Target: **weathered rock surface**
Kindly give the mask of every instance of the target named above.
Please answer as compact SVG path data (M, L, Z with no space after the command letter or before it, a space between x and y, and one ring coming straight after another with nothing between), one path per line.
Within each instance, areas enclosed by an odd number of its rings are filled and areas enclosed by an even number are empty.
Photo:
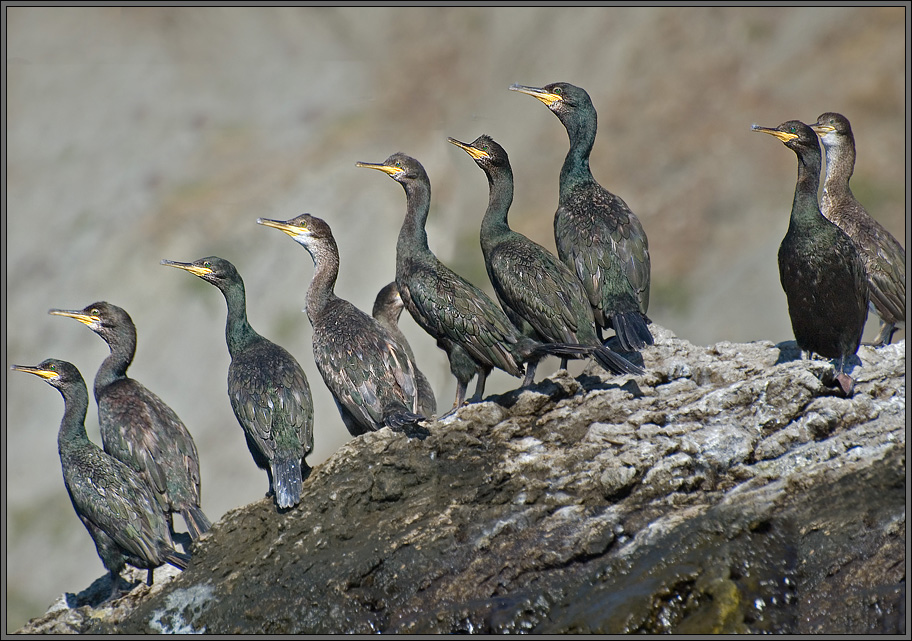
M905 341L878 350L862 347L854 397L842 398L819 379L830 366L822 361L795 360L795 344L749 343L696 347L655 326L657 344L644 353L647 376L610 379L591 367L576 380L562 372L524 392L488 398L430 426L431 436L415 441L385 429L350 441L310 474L300 506L281 515L268 499L229 512L195 548L192 566L169 580L160 572L152 589L141 584L120 600L101 606L63 607L29 623L21 632L186 632L229 633L678 632L905 633Z

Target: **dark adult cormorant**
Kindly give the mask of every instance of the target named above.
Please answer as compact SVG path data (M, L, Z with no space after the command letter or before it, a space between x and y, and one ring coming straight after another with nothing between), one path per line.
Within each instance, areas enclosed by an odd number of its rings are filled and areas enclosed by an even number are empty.
M590 170L589 161L597 130L597 115L588 93L583 89L567 83L560 82L537 88L513 84L510 89L533 96L543 102L563 122L569 137L570 147L560 173L559 202L554 221L555 237L559 257L580 280L589 298L600 334L602 328L613 327L622 348L627 351L639 350L653 342L646 315L649 300L650 262L647 237L639 220L621 198L609 192L596 182Z
M845 394L851 394L854 383L848 375L848 360L857 352L867 316L868 293L863 262L853 242L839 227L826 219L820 212L817 199L821 159L820 148L814 131L804 123L792 119L774 128L753 126L753 130L773 135L795 152L798 158L798 176L788 230L780 246L778 257L781 283L787 297L790 319L799 349L837 360L837 379Z
M905 329L905 251L898 241L857 201L849 186L855 163L855 143L849 120L840 114L827 112L821 115L811 127L818 135L826 151L826 173L821 201L821 211L826 218L840 227L854 242L865 264L870 295L870 307L881 319L880 332L874 344L880 345L889 344L897 328Z
M486 174L489 184L489 203L481 225L480 241L488 274L498 298L511 321L533 339L549 343L577 343L597 348L601 345L587 296L581 284L570 269L544 248L509 227L508 212L513 199L513 175L507 152L486 134L469 144L448 137L449 142L466 151ZM565 358L561 367L567 367Z
M174 411L156 395L126 373L134 358L137 339L136 328L129 314L121 308L106 302L96 302L81 310L49 310L50 314L73 318L84 324L105 340L110 349L110 354L100 367L94 380L94 393L97 404L102 443L106 452L138 471L157 494L163 509L169 517L176 512L182 515L191 537L195 540L212 526L200 506L200 473L198 453L192 436Z
M329 225L321 219L305 214L283 221L258 218L257 223L283 231L305 248L313 259L315 271L306 296L306 311L313 327L313 350L316 364L349 432L355 437L387 426L407 434L425 417L416 413L420 411L414 363L406 350L376 320L334 293L340 263L337 245Z
M303 482L311 470L304 458L313 450L313 404L307 377L297 361L284 349L258 334L250 325L247 318L244 282L236 269L228 260L212 256L186 264L162 259L161 264L185 270L218 288L227 302L226 340L231 360L228 372L228 393L233 411L244 432L249 450L257 466L266 470L269 481L269 494L274 494L278 508L291 508L300 501Z
M148 584L152 583L152 570L166 562L181 569L187 568L189 557L175 550L170 533L168 519L162 509L154 492L135 470L103 451L89 440L84 423L89 401L84 379L76 367L69 362L48 358L37 366L12 365L11 369L39 376L61 393L65 403L65 410L58 434L58 448L65 485L75 512L93 539L98 554L109 573L112 585L111 598L118 595L120 574L126 563L148 571Z
M475 361L479 372L479 386L475 401L481 398L485 376L495 366L514 376L521 377L526 363L524 387L532 382L536 363L546 355L575 358L593 354L602 366L615 373L642 373L642 369L609 350L580 345L544 344L529 338L516 329L501 309L484 293L441 263L429 249L425 227L430 205L430 183L425 170L418 160L397 152L380 164L358 162L358 166L380 170L401 184L407 194L407 212L397 243L396 282L407 308L418 323L445 348L458 346ZM461 406L465 396L465 383L457 377L456 407ZM453 369L453 351L448 351ZM462 353L456 352L456 358L462 358Z
M417 363L410 345L398 324L398 320L404 308L404 304L394 281L382 288L378 293L373 306L372 315L400 344L407 352L413 363ZM421 414L428 417L434 416L437 412L436 399L432 388L426 376L415 366L415 374L419 400L418 407Z

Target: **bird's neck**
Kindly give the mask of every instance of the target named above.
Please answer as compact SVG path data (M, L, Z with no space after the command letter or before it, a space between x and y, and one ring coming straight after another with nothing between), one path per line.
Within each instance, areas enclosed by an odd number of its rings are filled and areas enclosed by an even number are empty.
M826 146L826 174L823 189L824 197L830 199L839 198L846 195L851 195L849 180L853 174L855 161L855 148L853 139L849 139L839 144Z
M249 325L246 310L246 298L245 289L242 283L234 283L221 290L227 303L226 342L232 359L246 347L262 337Z
M489 184L489 203L482 221L481 230L481 239L483 246L487 240L509 232L508 214L513 198L514 187L512 171L510 167L499 167L486 171Z
M88 407L88 393L84 384L60 390L65 403L65 408L58 435L58 450L62 453L69 446L90 443L84 423Z
M816 153L804 150L798 153L798 175L790 221L790 228L819 223L823 218L820 212L817 194L818 194L820 167L820 154L818 149Z
M338 277L340 262L337 248L334 244L332 249L324 248L318 248L313 256L315 270L306 295L306 311L312 325L332 301L337 298L334 292L334 287Z
M94 393L97 400L105 388L117 381L127 378L126 373L134 357L136 346L136 335L134 331L120 334L107 340L110 350L110 354L103 362L96 375L94 383Z
M573 189L580 185L594 181L589 164L589 159L594 143L597 125L595 113L587 116L581 113L577 113L568 117L564 122L570 142L570 146L561 170L560 179L560 195L562 199L568 196Z
M397 266L404 260L424 256L431 254L428 244L428 239L426 231L426 224L429 213L430 203L430 184L418 182L403 184L407 198L407 211L397 242Z

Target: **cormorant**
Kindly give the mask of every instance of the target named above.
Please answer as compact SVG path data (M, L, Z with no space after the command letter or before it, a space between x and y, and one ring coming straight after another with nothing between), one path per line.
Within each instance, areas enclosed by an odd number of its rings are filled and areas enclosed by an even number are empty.
M340 264L338 248L330 227L325 221L306 213L286 221L258 218L257 223L284 232L305 248L313 259L315 270L306 297L306 311L313 328L313 350L316 364L350 434L356 436L388 426L409 435L427 434L416 424L426 418L420 414L419 397L415 373L416 369L408 351L374 319L334 292Z
M400 344L407 352L413 363L417 363L410 345L398 325L398 320L405 306L394 280L381 289L378 293L373 306L372 315ZM433 416L437 413L436 398L427 377L415 366L416 383L418 391L420 413L427 417Z
M65 409L58 433L58 448L65 485L74 510L94 541L98 555L109 572L112 585L110 599L118 595L120 574L126 563L148 571L147 584L152 585L153 570L166 562L183 570L188 566L189 556L175 550L169 528L168 518L162 509L154 492L135 470L105 452L89 440L84 423L88 407L88 393L83 377L74 365L66 361L48 359L35 366L12 365L11 369L36 375L60 391L65 403Z
M540 343L521 333L494 302L479 289L442 264L429 249L425 227L430 205L430 183L425 170L418 160L397 152L380 164L359 162L357 166L380 170L402 185L407 197L407 211L397 244L396 282L407 308L418 323L445 348L450 348L451 371L457 369L453 364L454 359L464 359L463 352L475 361L479 375L479 384L475 400L479 400L483 393L484 379L494 366L518 377L523 376L523 364L526 368L523 387L532 383L537 362L546 355L574 358L593 354L602 366L615 373L643 373L642 369L607 349L593 350L591 346ZM464 402L465 382L457 376L456 408ZM454 345L463 351L453 350Z
M821 201L821 211L826 218L840 227L853 241L865 264L870 295L870 307L881 319L880 330L875 345L889 344L897 328L905 329L905 251L898 241L857 201L849 186L855 163L855 145L850 123L844 115L828 112L821 115L811 127L818 135L826 151L826 172Z
M513 174L507 153L502 146L487 135L482 135L471 143L464 143L450 137L448 141L464 150L486 174L489 185L489 203L481 225L480 241L487 271L498 299L511 321L533 339L549 343L576 343L603 349L597 333L589 301L581 284L569 268L543 247L508 227L508 212L513 199ZM561 367L567 368L565 358Z
M94 393L97 404L101 436L104 450L140 473L156 494L171 523L173 512L181 513L192 539L196 539L212 526L200 506L200 470L197 449L190 433L174 411L157 396L137 381L126 375L135 355L137 335L135 326L127 311L115 305L100 300L81 310L50 310L49 314L73 318L84 324L106 341L111 351L98 370L94 383Z
M244 282L233 264L222 258L211 256L187 263L162 260L161 264L185 270L218 288L222 292L227 304L226 340L231 360L228 372L228 394L233 411L244 432L248 448L257 466L266 470L269 481L269 494L274 494L278 508L290 508L299 503L304 480L311 470L304 458L313 450L313 403L306 375L296 360L286 350L258 334L250 325L247 318Z
M639 350L653 342L646 315L649 299L650 277L650 260L647 237L639 220L622 199L603 188L593 177L589 165L589 159L596 135L597 115L588 93L581 88L568 83L558 82L539 88L514 84L509 89L533 96L545 104L560 120L567 130L570 146L560 173L559 202L554 221L555 239L559 257L580 280L589 298L600 337L602 328L613 327L623 350L630 351Z
M798 158L798 175L788 230L780 246L778 256L781 283L787 297L789 313L795 337L799 348L837 361L836 379L845 393L850 395L855 384L848 374L848 360L857 352L867 316L868 293L863 262L853 242L839 227L826 219L820 212L817 199L821 159L820 148L814 131L801 121L790 120L774 128L753 126L753 130L773 135L795 152Z

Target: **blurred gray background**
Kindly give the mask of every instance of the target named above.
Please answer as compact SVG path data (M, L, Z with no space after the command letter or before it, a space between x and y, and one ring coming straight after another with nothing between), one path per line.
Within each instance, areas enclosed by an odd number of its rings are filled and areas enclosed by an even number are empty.
M51 8L7 7L7 325L5 389L7 632L44 611L59 593L81 589L105 572L89 537L73 513L63 487L55 441L63 406L59 394L34 377L8 373L9 364L36 364L48 356L74 361L90 384L108 349L101 339L76 321L46 315L49 308L79 308L103 299L128 309L138 327L138 352L129 373L170 403L194 435L201 457L204 510L216 522L226 511L264 497L268 479L254 466L226 397L225 303L219 291L190 275L158 264L162 258L184 261L215 254L233 261L246 281L250 323L294 354L307 372L316 402L316 466L349 438L312 360L310 323L301 311L313 268L307 252L283 234L255 225L257 216L286 219L305 211L326 219L335 230L343 261L336 293L369 312L375 293L394 277L395 242L406 204L402 188L382 174L355 168L356 160L378 162L401 150L422 161L434 185L429 240L440 259L490 293L477 238L488 195L484 175L464 152L446 143L447 135L468 141L488 132L509 151L517 183L510 224L553 251L552 221L567 136L559 121L537 100L507 90L512 82L540 86L561 79L587 88L599 113L599 130L590 164L598 181L628 202L649 234L652 262L651 319L695 343L792 339L775 258L786 229L796 175L796 156L775 139L750 132L751 123L774 126L793 117L811 123L823 111L840 111L852 121L859 157L852 188L871 213L905 244L907 109L904 97L907 19L903 8ZM444 355L405 313L401 322L445 412L456 390ZM519 380L495 371L486 391L515 389ZM86 418L90 437L99 442L94 401ZM557 361L542 364L541 376L554 371ZM877 333L871 319L865 339Z

